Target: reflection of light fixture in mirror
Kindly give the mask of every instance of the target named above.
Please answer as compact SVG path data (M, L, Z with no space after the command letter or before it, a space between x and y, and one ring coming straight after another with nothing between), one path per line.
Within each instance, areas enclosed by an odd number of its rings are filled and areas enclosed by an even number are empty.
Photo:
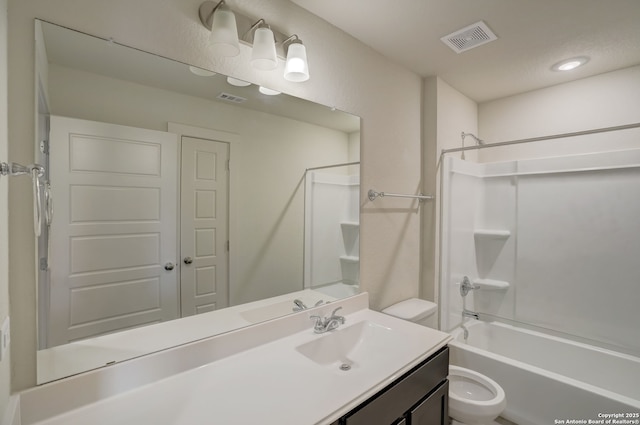
M284 75L285 80L293 82L301 82L309 80L309 73L306 53L306 49L301 40L294 34L283 42L284 47L287 54Z
M190 72L198 76L205 77L210 77L216 75L216 73L211 71L193 66L189 66L189 68Z
M261 86L259 88L259 92L263 94L272 96L273 95L277 95L281 94L281 92Z
M200 20L207 28L211 29L210 41L212 50L214 54L222 56L236 56L240 53L236 19L234 13L226 4L224 0L222 0L217 5L211 1L207 1L201 4L199 11Z
M580 56L582 57L577 57L561 61L553 65L551 68L554 71L567 71L572 70L587 63L589 60L589 58L585 56Z
M251 64L255 69L264 70L271 70L277 68L277 58L274 35L269 26L261 19L254 25L255 29L253 36L253 45L251 59Z
M231 77L227 77L227 83L234 86L241 87L245 87L251 85L251 83L238 79Z

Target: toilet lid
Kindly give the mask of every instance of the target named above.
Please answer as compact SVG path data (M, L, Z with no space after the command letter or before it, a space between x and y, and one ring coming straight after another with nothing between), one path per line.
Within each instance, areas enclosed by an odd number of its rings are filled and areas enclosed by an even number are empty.
M416 298L411 298L393 305L383 310L383 313L402 319L410 321L418 321L434 313L437 309L437 304L429 301Z

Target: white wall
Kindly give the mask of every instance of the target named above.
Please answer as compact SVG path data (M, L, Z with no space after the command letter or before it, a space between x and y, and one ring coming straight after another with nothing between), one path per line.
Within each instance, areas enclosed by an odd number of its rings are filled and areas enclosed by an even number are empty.
M449 85L439 77L425 79L424 92L423 140L424 140L422 173L425 184L425 193L432 194L436 197L434 202L427 202L422 206L423 222L423 241L422 298L438 301L438 289L436 283L440 274L439 265L440 250L438 242L439 238L441 200L440 185L441 159L440 154L442 150L461 146L461 131L477 134L477 104ZM472 159L475 153L467 153L467 158Z
M361 280L363 289L370 291L372 308L380 308L406 297L418 295L420 259L420 216L413 211L383 208L387 201L369 203L365 192L370 188L402 192L420 191L420 159L421 77L392 63L356 40L286 0L261 1L257 0L230 0L230 5L253 17L262 17L283 32L300 34L308 50L311 79L301 85L282 80L283 64L274 72L253 72L249 66L250 49L242 45L240 57L216 60L207 49L208 34L198 21L197 11L202 0L85 0L81 2L73 0L9 0L9 100L11 107L9 114L9 149L12 160L28 162L33 157L34 131L34 17L104 37L114 37L119 42L266 86L355 114L362 118L361 173ZM12 318L14 332L12 358L14 391L35 385L35 354L36 340L34 242L29 236L31 227L29 214L12 214L10 220L11 303L16 306ZM10 187L10 204L18 211L31 211L29 182L15 182Z
M8 254L8 186L7 177L0 177L0 325L9 314ZM0 162L9 162L7 147L8 145L7 134L7 27L7 0L0 0ZM8 351L0 363L0 421L4 416L5 410L10 392L10 354Z
M478 117L480 137L489 143L566 133L636 123L640 122L640 65L551 87L480 104ZM511 147L484 149L480 151L480 160L484 162L523 158L531 158L624 149L638 147L637 129L612 133L603 133L586 137L558 139L524 144Z
M49 94L52 114L123 125L166 131L168 122L172 122L233 133L239 136L239 142L233 144L231 151L232 177L239 176L231 185L231 260L230 305L235 305L302 289L303 263L302 255L303 233L304 188L301 184L305 168L349 162L350 134L282 117L245 109L236 106L189 96L72 69L51 65L49 69Z

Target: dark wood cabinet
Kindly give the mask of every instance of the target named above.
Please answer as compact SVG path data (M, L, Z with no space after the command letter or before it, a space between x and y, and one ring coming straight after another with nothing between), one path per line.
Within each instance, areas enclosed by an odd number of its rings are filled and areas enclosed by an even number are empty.
M448 383L447 379L449 362L449 347L444 347L362 404L338 420L334 425L448 425Z

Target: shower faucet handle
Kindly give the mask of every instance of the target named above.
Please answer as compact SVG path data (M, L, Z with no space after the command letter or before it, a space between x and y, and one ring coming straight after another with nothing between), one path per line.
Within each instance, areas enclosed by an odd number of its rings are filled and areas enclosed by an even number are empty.
M460 293L462 297L466 297L467 294L472 290L479 289L480 287L481 286L472 283L470 279L466 276L465 277L464 275L463 280L460 284Z

